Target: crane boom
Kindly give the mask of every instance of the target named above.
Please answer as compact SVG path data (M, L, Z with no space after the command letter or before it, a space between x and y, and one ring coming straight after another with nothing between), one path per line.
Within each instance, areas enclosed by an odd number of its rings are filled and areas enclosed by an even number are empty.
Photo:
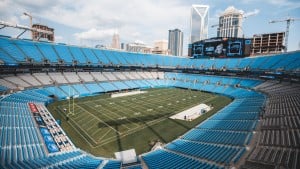
M279 20L271 20L269 23L285 22L287 23L285 34L285 45L284 52L287 52L288 46L288 44L289 30L290 24L293 20L294 21L300 20L300 18L292 18L288 17L290 18Z

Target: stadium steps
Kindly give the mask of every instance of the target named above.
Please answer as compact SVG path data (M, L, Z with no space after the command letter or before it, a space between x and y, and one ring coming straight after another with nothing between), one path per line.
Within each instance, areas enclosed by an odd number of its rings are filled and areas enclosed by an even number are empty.
M98 83L95 83L103 90L101 91L106 91L99 83L100 83L102 82L98 82Z
M11 56L11 54L4 50L5 49L0 48L0 55L2 55L2 53L6 56L10 58L8 59L9 58L4 57L7 61L7 58L9 62L10 61L13 60L16 64L18 61L15 57ZM1 60L4 61L5 64L5 60L3 59Z
M85 85L85 81L82 85L87 91L89 91L90 94L92 94L92 90L91 92Z
M131 87L123 81L119 81L122 83L126 86L127 86L128 89L132 88Z
M98 79L92 74L94 73L90 73L90 74L92 77L94 82L99 83Z
M110 84L116 88L116 89L121 90L115 83L111 82Z
M17 76L14 76L17 78L21 80L23 84L24 83L25 83L27 88L27 86L31 87L33 85L29 82L28 82L25 80ZM25 86L24 85L24 87L25 87Z
M68 84L72 84L71 83L63 72L61 73L64 78L67 82ZM78 92L77 91L77 93L78 93Z
M15 86L17 87L15 88L21 87L19 85L14 82L11 81L7 79L1 78L4 80L9 83L14 85Z
M95 54L90 48L80 48L80 50L87 59L88 60L86 61L90 63L90 65L98 65L100 63L99 59Z
M106 80L111 82L113 81L109 80L110 78L106 75L104 74L106 73L102 73L102 77L103 75L105 79L108 79Z
M40 81L39 81L30 74L27 74L27 76L20 76L20 74L19 74L16 76L26 82L32 86L42 86L42 82L41 84ZM36 80L36 82L33 81ZM37 84L38 83L40 84Z
M80 63L78 59L75 57L70 48L70 46L66 46L66 48L72 58L72 61L77 61L77 65L78 64Z
M107 160L103 160L101 164L96 168L100 169L103 169L105 165L110 161L106 159Z
M59 54L59 53L56 49L54 45L51 45L51 47L56 55L58 59L57 63L58 62L62 61L65 62L61 57Z
M125 77L127 78L125 79L131 79L128 75L127 77L128 74L126 72L126 74L123 72L119 72Z
M94 55L98 62L96 63L99 64L102 62L101 60L95 52L94 50L90 49L92 54Z
M139 86L141 85L137 84L138 83L134 80L131 82L138 86ZM142 82L141 80L140 82Z
M9 40L11 41L11 45L12 43L18 50L18 52L19 50L21 54L22 53L24 57L26 63L26 59L28 59L26 56L26 55L22 49L13 41L15 40Z
M58 86L55 88L58 88L63 94L67 96L67 97L72 95L72 94L75 89L71 88L74 90L67 89L70 91L65 91L63 88L63 86ZM71 87L71 86L70 85L70 87ZM77 92L77 91L76 90L76 92Z
M48 76L52 83L52 84L57 83L48 73L46 75ZM42 82L42 84L43 84L43 83Z
M34 43L34 45L37 49L41 55L45 62L45 60L48 60L45 56L44 54L38 46L37 43Z

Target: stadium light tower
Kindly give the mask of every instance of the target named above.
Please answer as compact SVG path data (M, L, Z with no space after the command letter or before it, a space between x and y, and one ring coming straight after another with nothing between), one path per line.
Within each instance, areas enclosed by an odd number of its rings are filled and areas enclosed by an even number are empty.
M300 18L294 18L288 17L287 19L277 20L271 20L269 23L285 22L287 23L286 27L285 38L285 47L284 52L287 52L288 44L289 31L290 23L293 21L300 20Z
M29 14L26 12L22 13L26 16L28 16L30 20L30 28L32 28L32 18L33 18L31 14Z
M30 20L30 29L32 29L32 19L33 19L32 15L26 12L22 13L26 16L28 16ZM33 33L31 30L31 34L33 40Z

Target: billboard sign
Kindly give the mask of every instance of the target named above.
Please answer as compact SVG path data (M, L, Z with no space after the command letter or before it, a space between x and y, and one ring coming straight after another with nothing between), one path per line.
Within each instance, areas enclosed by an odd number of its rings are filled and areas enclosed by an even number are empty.
M251 45L251 40L247 39L246 40L242 38L214 38L210 39L204 40L197 42L195 42L192 47L192 51L193 55L191 55L195 58L213 57L217 58L238 57L245 57L244 54L244 47L246 43L248 47L250 43Z

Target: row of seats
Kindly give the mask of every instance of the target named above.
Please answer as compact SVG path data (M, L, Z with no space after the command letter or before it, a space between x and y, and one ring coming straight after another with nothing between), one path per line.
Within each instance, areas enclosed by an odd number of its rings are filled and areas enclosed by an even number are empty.
M253 122L252 120L215 120L209 120L209 122L203 123L197 126L199 128L217 130L223 130L240 131L253 131L256 127L257 121Z
M150 54L131 53L122 51L115 51L66 45L60 44L41 42L37 42L26 40L15 39L4 36L0 36L0 59L7 65L27 62L32 63L49 63L53 64L62 63L69 65L77 64L78 65L121 65L126 66L169 67L179 67L199 69L207 70L210 69L219 69L242 70L246 69L257 70L278 70L291 71L299 69L299 52L294 52L274 55L273 57L267 56L243 58L213 59L191 59L179 57Z
M138 89L145 88L150 88L155 86L159 87L163 87L166 85L165 84L164 80L137 80L133 81L123 81L105 82L97 83L79 84L71 85L53 86L44 88L47 92L58 97L59 99L63 99L68 97L71 96L75 96L77 95L81 97L95 94L113 91L118 91L128 89L135 89L140 88Z
M212 86L218 85L227 86L229 85L242 87L249 88L253 88L253 87L258 85L262 83L261 82L260 80L252 79L245 79L230 77L220 77L216 76L204 75L200 76L195 74L196 75L191 74L187 75L182 73L165 73L165 78L171 80L181 81L185 82L189 82L194 85L191 86L197 86L200 90L202 86L203 87L211 85Z
M300 116L299 112L300 94L299 96L300 89L300 85L295 83L290 83L274 81L268 81L258 86L257 85L257 90L264 92L269 96L262 117L261 127L259 131L260 136L258 140L258 145L254 149L247 159L245 165L241 167L245 169L256 168L285 168L296 169L300 167L300 141L300 129L299 120Z
M298 116L283 116L279 117L267 117L263 119L262 124L262 128L273 128L278 129L286 127L286 128L295 129L299 129L300 127L300 117Z
M187 134L185 134L182 138L184 139L196 141L200 142L213 143L219 144L238 145L242 146L246 144L247 144L251 137L251 135L252 133L245 132L227 131L218 130L204 129L196 129L198 128L190 130Z
M259 163L272 164L274 165L275 164L278 166L283 166L286 168L292 168L290 169L297 168L300 164L300 151L295 149L286 149L271 147L267 147L263 146L265 147L260 147L254 151L251 157L252 164ZM250 165L248 164L249 167L251 167L251 162Z
M38 87L46 85L58 85L64 84L68 85L71 84L86 83L101 82L114 81L129 80L133 81L137 80L164 79L164 72L150 72L134 71L132 72L77 72L52 73L54 72L48 73L39 73L10 75L4 75L0 76L0 91L4 91L10 89L30 88L34 87ZM82 89L79 85L77 89Z
M182 153L195 157L209 160L214 161L218 163L223 163L228 164L235 161L238 154L242 152L243 148L238 147L224 146L205 143L201 143L189 141L179 139L177 140L172 142L168 144L165 148L166 148L173 151Z
M260 145L275 146L294 147L300 147L300 132L299 128L296 130L287 130L281 129L275 130L269 129L260 131L262 135L260 141Z
M1 163L5 165L5 162L9 162L13 161L14 162L26 160L43 157L45 156L45 151L43 145L43 143L40 138L37 132L37 129L34 123L30 112L26 103L16 102L11 102L4 98L0 103L0 117L1 121L0 126L1 131L0 134L0 140L1 150L0 148L1 156Z
M170 152L165 150L157 150L152 152L151 152L146 155L142 157L146 164L147 164L148 168L154 168L152 169L159 168L189 168L198 169L205 168L218 169L225 168L219 166L210 164L203 162L200 161L193 158L189 157L182 156L175 153Z

